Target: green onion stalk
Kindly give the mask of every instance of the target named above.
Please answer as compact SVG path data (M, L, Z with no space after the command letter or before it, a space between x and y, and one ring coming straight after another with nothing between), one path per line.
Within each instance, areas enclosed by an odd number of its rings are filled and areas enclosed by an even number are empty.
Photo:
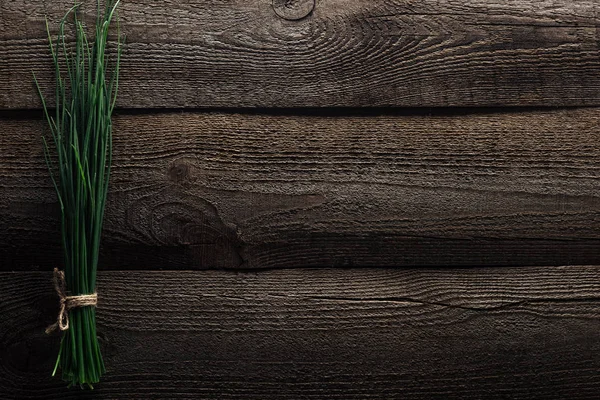
M61 237L64 260L64 278L69 297L95 293L99 251L112 156L112 127L111 118L115 105L119 79L119 68L122 50L122 39L117 25L117 38L116 50L109 55L107 49L110 23L115 15L119 0L107 0L101 4L99 0L96 5L97 11L93 38L88 38L84 24L78 17L79 4L74 5L60 21L57 39L53 39L46 19L46 26L55 75L55 107L50 110L34 73L34 79L51 135L43 136L44 154L60 206L61 216ZM92 387L106 371L96 333L95 306L84 306L68 310L68 329L64 330L53 375L60 370L65 381L72 385ZM66 40L65 26L71 26L76 40Z

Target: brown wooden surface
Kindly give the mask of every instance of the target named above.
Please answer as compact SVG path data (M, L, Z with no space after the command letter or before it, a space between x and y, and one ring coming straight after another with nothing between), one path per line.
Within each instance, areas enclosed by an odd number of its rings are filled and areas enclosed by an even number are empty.
M103 265L108 268L268 268L322 266L481 265L552 265L600 262L600 110L592 109L465 113L436 111L401 115L397 113L350 115L204 113L200 112L121 115L115 119L115 158L105 225ZM27 113L0 118L0 182L0 269L8 270L60 264L57 204L41 152L42 119L35 120Z
M2 398L25 399L87 398L92 399L206 398L223 399L544 399L596 399L600 389L600 267L586 266L533 268L314 270L265 271L257 273L170 271L100 272L98 326L108 369L106 377L91 393L65 389L60 380L50 378L59 338L49 338L42 332L58 310L49 272L0 273L0 393Z
M387 1L318 0L311 14L298 20L306 11L286 13L277 0L275 10L271 0L199 0L159 3L150 0L124 1L121 6L122 30L127 36L119 101L120 107L216 107L387 106L600 105L600 71L598 0L497 0L455 1L451 0ZM51 71L43 15L48 15L53 27L73 1L0 0L0 108L30 108L39 106L32 82L32 69L40 76L43 86L48 88Z
M48 14L53 28L72 0L0 0L0 400L9 399L480 399L598 399L600 383L600 107L600 31L599 0L421 0L257 0L125 1L121 6L121 28L127 36L115 129L115 156L100 264L98 326L108 373L94 391L66 390L61 380L50 377L59 341L42 333L58 312L49 270L61 265L57 205L42 155L41 133L45 128L31 78L34 70L48 91L52 77L43 17Z

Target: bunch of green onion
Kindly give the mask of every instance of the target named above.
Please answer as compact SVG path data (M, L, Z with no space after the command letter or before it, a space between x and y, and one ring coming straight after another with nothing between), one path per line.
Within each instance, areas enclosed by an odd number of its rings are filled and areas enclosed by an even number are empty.
M44 138L44 154L57 195L61 212L61 232L66 286L70 296L95 293L100 240L107 193L112 153L112 131L111 116L114 109L117 92L122 43L120 35L113 56L109 57L107 50L109 27L120 0L106 0L104 7L98 0L95 27L95 38L89 40L83 23L77 16L79 5L72 7L60 21L57 40L53 41L47 21L46 25L55 72L55 107L52 111L47 105L37 80L34 78L51 134L51 139ZM89 386L98 382L105 369L96 333L95 307L87 306L69 310L69 329L63 334L53 376L60 367L63 379L72 385ZM75 33L75 41L65 39L65 25L72 25ZM109 58L115 61L109 66Z

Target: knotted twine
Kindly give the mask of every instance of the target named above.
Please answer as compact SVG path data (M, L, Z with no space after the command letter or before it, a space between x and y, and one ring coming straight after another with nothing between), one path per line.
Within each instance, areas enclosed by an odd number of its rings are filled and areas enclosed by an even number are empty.
M68 311L74 308L97 305L97 293L72 296L68 296L67 293L65 277L64 271L55 268L53 276L54 286L60 300L60 310L56 322L48 327L45 331L47 335L53 332L58 328L61 331L65 331L69 329Z

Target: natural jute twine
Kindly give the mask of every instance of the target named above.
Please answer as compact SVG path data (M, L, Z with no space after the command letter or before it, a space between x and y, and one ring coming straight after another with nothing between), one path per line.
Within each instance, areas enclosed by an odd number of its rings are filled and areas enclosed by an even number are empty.
M55 268L53 277L55 289L60 299L60 310L56 322L48 327L45 332L49 334L53 332L58 328L61 331L65 331L69 329L68 311L74 308L97 305L97 293L73 296L68 296L67 294L65 276L64 271Z

